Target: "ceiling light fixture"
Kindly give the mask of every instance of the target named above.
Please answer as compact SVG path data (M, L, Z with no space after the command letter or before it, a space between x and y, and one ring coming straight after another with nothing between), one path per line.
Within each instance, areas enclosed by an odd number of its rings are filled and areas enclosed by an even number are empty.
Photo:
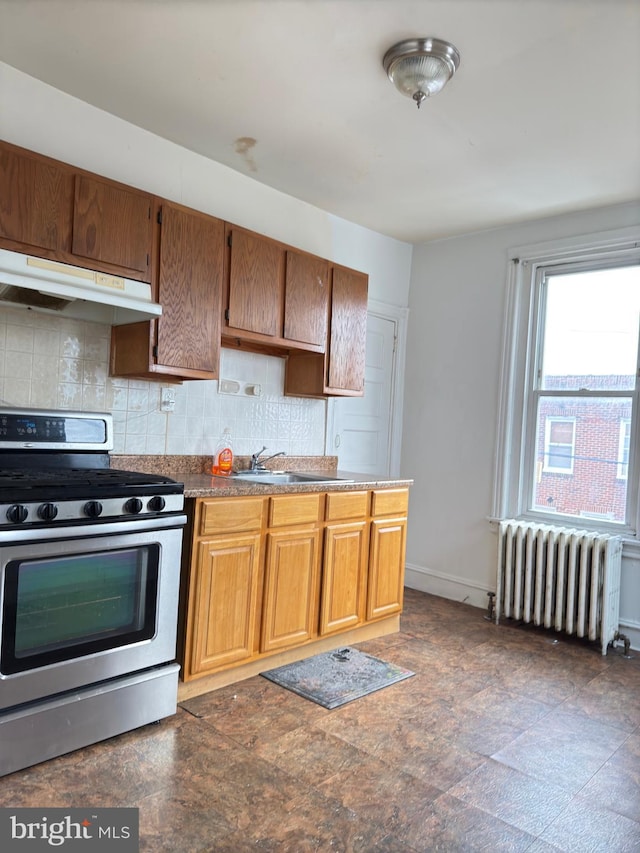
M383 65L389 78L402 94L415 100L418 108L426 98L439 92L453 76L460 63L460 54L453 45L440 39L428 37L401 41L390 48L384 55Z

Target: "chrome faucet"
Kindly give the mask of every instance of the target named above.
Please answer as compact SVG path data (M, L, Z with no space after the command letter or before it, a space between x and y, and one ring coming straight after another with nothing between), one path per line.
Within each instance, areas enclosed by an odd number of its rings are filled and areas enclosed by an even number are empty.
M257 471L266 469L264 464L275 457L287 455L284 451L276 453L259 461L259 457L267 448L265 445L261 450L251 455L250 471Z

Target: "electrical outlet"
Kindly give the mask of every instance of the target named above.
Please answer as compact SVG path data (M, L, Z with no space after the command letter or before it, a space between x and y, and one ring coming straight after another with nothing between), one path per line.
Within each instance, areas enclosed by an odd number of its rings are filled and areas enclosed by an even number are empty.
M237 380L224 379L220 379L218 385L218 392L222 394L238 394L240 390L240 384Z
M175 410L176 398L176 394L175 389L168 387L163 387L161 391L161 402L160 409L164 412L172 412Z

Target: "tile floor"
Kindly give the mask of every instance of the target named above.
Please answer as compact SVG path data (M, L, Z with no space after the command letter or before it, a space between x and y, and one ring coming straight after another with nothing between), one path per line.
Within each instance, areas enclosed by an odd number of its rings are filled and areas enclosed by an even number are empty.
M630 661L614 650L605 659L592 647L513 625L495 627L479 610L408 589L400 634L361 644L360 649L415 670L416 676L330 712L258 676L185 703L176 717L0 779L0 806L135 806L140 808L141 850L157 853L240 853L244 851L398 853L417 851L503 851L609 853L640 850L640 652Z

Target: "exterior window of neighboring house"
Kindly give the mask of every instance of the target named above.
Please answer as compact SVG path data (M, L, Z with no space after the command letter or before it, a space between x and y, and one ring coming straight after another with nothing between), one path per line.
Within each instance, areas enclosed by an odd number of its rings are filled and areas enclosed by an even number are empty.
M545 436L544 441L543 472L548 472L568 474L572 474L574 467L575 445L575 418L544 417Z
M619 433L618 454L617 477L620 479L628 479L629 449L630 451L630 438L631 420L628 418L623 418L620 423Z
M640 232L636 228L592 238L518 249L513 251L509 287L509 313L503 363L503 391L499 421L499 439L494 516L540 519L553 515L554 523L576 524L634 534L639 529L638 484L640 475L637 420L640 389L639 333L640 325Z

